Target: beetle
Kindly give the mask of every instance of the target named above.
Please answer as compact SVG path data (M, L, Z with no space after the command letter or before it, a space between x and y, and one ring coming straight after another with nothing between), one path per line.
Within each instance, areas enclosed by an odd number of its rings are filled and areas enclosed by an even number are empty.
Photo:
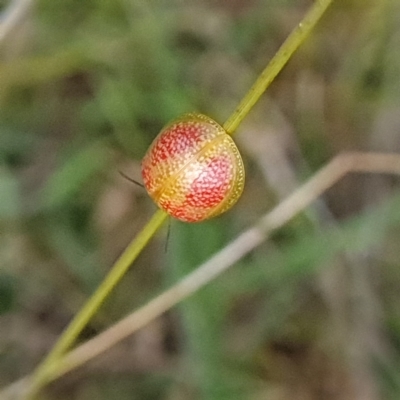
M216 216L230 209L237 201L242 194L245 180L245 174L243 162L237 146L231 137L216 121L205 115L197 113L188 113L174 120L165 126L150 146L142 161L142 175L145 188L156 205L172 216L182 221L189 222L199 222Z

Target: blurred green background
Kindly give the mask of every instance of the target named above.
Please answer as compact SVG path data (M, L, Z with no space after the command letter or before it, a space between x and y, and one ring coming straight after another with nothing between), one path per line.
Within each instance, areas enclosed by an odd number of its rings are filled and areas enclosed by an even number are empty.
M9 2L1 1L0 31L0 385L4 387L33 370L133 236L144 226L156 208L144 190L119 176L118 170L140 181L140 160L154 137L168 121L187 111L200 111L223 123L271 57L313 2L309 0L169 0L52 0L30 1L13 1L15 7L30 5L12 27L5 27L10 15ZM95 360L50 385L42 395L42 399L249 400L363 400L398 399L400 395L400 206L397 177L351 175L329 190L318 202L202 291ZM337 0L312 35L299 50L234 136L246 162L247 179L244 195L232 211L212 221L194 225L171 221L169 242L166 228L154 239L82 335L81 341L91 338L153 297L199 264L251 225L337 154L346 150L400 152L400 3L396 0Z

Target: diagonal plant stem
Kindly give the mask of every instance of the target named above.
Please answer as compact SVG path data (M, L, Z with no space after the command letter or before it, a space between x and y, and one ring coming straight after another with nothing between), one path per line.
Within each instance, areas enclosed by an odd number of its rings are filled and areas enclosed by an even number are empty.
M346 153L336 157L305 183L269 212L255 225L244 232L203 264L187 275L170 288L137 310L95 337L79 346L51 365L52 369L47 372L46 381L50 382L101 354L150 322L215 279L265 240L272 231L281 227L312 203L327 190L349 173L376 173L400 175L400 154L370 153ZM27 376L0 393L0 398L13 399L15 393L21 394L29 383L31 377Z
M164 211L158 210L147 224L129 245L116 262L109 273L95 292L76 315L62 334L48 355L35 371L31 381L31 391L30 396L33 397L40 387L47 382L49 373L55 366L60 358L73 343L104 301L124 275L132 263L161 226L168 216Z
M207 261L184 277L174 285L117 323L95 337L68 353L60 362L52 372L52 380L78 367L102 353L141 328L205 286L228 269L267 239L271 232L283 226L315 201L325 192L350 173L366 173L400 175L400 155L383 153L344 153L336 157L284 200L261 218L260 222L245 231L219 251Z
M298 48L307 38L326 10L333 0L315 0L314 4L303 19L291 33L284 42L253 85L223 126L227 133L233 134L239 125L259 99L264 92L283 68L294 53Z
M40 388L51 380L52 372L56 370L62 356L71 346L84 328L117 284L148 242L165 220L167 216L164 212L159 210L136 238L131 243L113 267L100 286L65 330L49 354L35 370L30 381L29 396L33 398ZM305 40L333 0L315 0L314 4L303 19L293 31L264 70L224 125L225 130L230 134L234 132L252 108L269 85L282 69L296 50Z

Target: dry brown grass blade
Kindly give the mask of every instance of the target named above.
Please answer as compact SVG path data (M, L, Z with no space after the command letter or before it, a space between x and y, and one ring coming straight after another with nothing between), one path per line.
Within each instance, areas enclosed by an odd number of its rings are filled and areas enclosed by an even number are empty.
M19 26L24 19L32 8L34 3L34 0L13 0L4 13L5 14L0 24L0 45L6 40L7 36L11 34L15 28Z
M263 217L260 222L241 234L237 238L199 267L176 284L131 314L102 333L68 353L50 378L53 380L71 370L85 363L102 353L141 328L213 280L264 241L270 232L282 226L312 203L328 189L349 173L357 172L368 173L400 174L400 155L396 154L368 153L346 153L337 156L305 183ZM1 399L14 399L21 398L21 393L29 380L25 378L0 393Z

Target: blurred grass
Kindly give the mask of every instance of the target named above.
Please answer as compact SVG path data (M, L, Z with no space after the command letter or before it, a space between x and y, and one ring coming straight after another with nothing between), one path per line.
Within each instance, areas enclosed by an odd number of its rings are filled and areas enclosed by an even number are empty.
M200 398L213 399L240 397L246 397L246 393L243 380L236 380L226 358L224 346L226 340L223 329L225 317L229 308L229 303L223 283L218 281L197 293L181 305L182 324L185 328L184 333L186 337L184 351L188 360L183 360L193 371L193 377L199 389ZM226 243L224 236L229 234L230 224L228 218L221 218L215 221L206 222L199 225L185 224L173 221L171 228L171 240L169 251L171 281L176 281L191 271L193 267L203 262Z
M196 110L208 113L222 122L309 6L311 1L190 2L40 0L33 11L0 46L0 383L4 385L31 371L133 235L143 226L155 208L145 193L119 177L118 169L140 180L140 160L151 141L166 122L184 112ZM322 201L330 214L316 214L311 222L305 215L296 219L222 277L144 331L91 363L87 370L77 372L52 385L45 395L49 399L123 398L152 399L286 399L357 398L351 387L355 368L345 346L354 346L357 318L371 312L375 316L365 334L377 342L378 352L364 347L381 397L370 398L398 399L400 391L399 245L397 178L350 176L329 191ZM372 1L338 1L303 48L291 61L246 122L240 140L248 172L245 194L236 208L223 217L198 225L185 225L172 220L170 241L165 252L165 234L160 236L142 256L91 326L83 334L89 338L195 267L261 216L280 196L271 183L262 181L262 164L247 147L246 141L275 137L298 181L313 173L339 151L351 149L400 151L399 90L400 54L398 44L400 9L396 0ZM280 125L269 115L271 102L284 121ZM363 278L372 286L372 292L358 290ZM366 275L360 276L356 264L360 262Z

